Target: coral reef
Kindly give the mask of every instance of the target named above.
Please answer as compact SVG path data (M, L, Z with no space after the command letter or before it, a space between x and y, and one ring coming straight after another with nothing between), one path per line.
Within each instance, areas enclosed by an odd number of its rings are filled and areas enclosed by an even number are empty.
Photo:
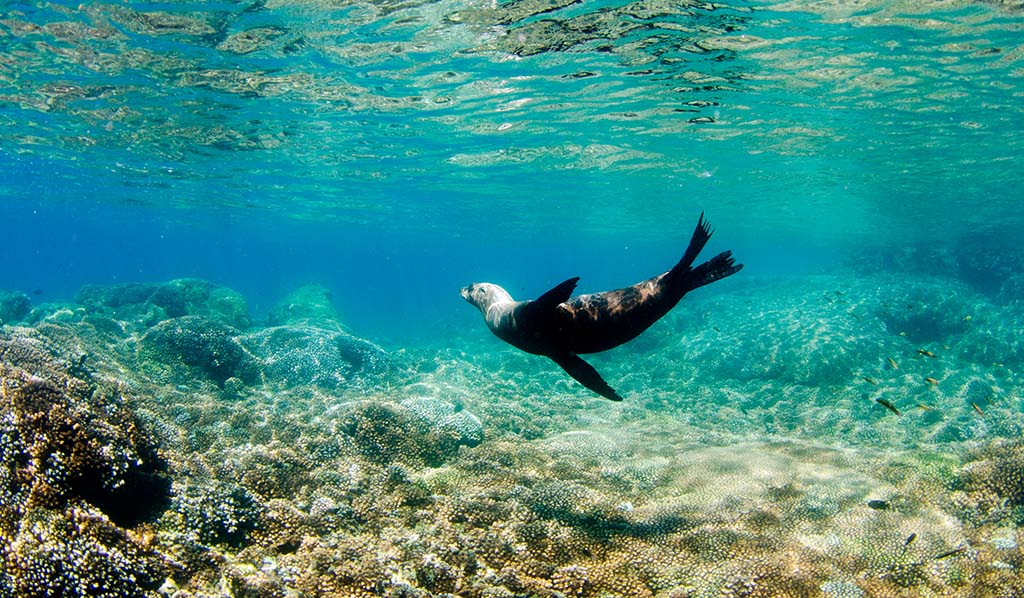
M143 359L171 366L171 375L176 374L184 365L191 369L189 377L205 376L222 386L229 378L236 378L250 384L260 380L260 365L257 359L236 340L237 331L225 325L201 316L183 316L160 322L147 331L140 339L140 349L143 353Z
M201 279L179 279L164 283L130 283L108 286L86 285L76 294L75 301L93 314L109 316L119 320L137 322L150 327L162 320L189 315L202 316L228 326L243 328L249 327L248 307L243 297L235 291Z
M248 536L257 526L263 513L263 508L255 497L243 487L215 480L206 482L198 481L175 485L172 511L181 521L181 526L190 539L206 544L225 544L236 547L244 544Z
M94 378L82 359L62 364L47 345L48 337L31 329L14 329L0 336L0 540L0 589L7 588L7 595L32 597L55 596L144 596L159 586L170 566L141 539L119 526L134 528L159 515L169 504L170 479L165 461L134 411L134 400L125 395L125 387Z
M134 535L115 526L100 513L77 506L64 512L44 509L34 509L22 519L16 533L12 534L4 569L10 577L11 595L28 598L40 598L52 596L103 598L150 597L172 570L172 565L151 547L151 532Z
M330 291L320 285L305 285L290 293L268 313L268 325L273 326L282 326L286 325L314 327L332 330L342 330L341 319L333 302Z
M32 306L32 302L29 296L24 293L0 290L0 324L17 322L25 318L31 310Z
M970 460L964 467L956 487L959 492L956 497L976 521L997 521L1004 519L1009 519L1016 524L1024 523L1024 445L1017 441L1000 441L987 446L971 455Z
M420 418L433 428L436 434L448 437L454 444L474 447L480 444L484 438L484 428L478 417L468 411L457 409L452 403L431 397L414 397L400 402L401 406L407 409Z
M114 521L121 523L137 522L162 508L170 482L165 473L165 464L149 434L144 431L121 387L109 388L75 376L53 361L39 342L29 337L10 336L0 339L0 408L3 439L2 466L5 522L33 507L59 508L78 498L99 508Z
M339 331L306 326L289 325L268 328L245 335L241 341L251 352L262 359L262 368L268 380L289 386L309 384L332 390L344 386L359 378L371 378L386 374L391 365L391 359L381 348L370 342Z
M271 317L272 326L238 329L209 308L210 286L196 282L82 291L83 304L38 306L24 320L32 326L0 331L0 595L250 597L329 596L620 598L1007 596L1024 592L1020 526L1024 518L1024 452L1016 440L1024 431L1018 307L949 279L879 275L861 278L830 276L741 288L730 294L694 297L632 344L592 360L628 397L619 405L591 395L545 360L502 348L476 328L436 346L404 348L399 356L344 331L324 289L310 286L290 296Z
M477 446L483 438L483 429L478 418L467 412L455 413L454 408L451 404L440 402L438 406L433 399L415 398L406 401L399 405L375 402L360 402L347 405L340 429L349 436L361 455L375 463L384 464L395 462L437 466L457 454L459 446Z

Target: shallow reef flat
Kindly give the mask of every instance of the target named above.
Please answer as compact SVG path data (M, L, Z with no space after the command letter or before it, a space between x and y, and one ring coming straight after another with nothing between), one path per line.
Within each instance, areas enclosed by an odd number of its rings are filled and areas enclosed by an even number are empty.
M717 294L696 294L636 341L592 361L627 399L618 405L590 394L543 359L508 350L478 325L429 345L388 350L343 326L325 289L307 286L287 296L262 323L251 320L244 296L201 279L84 288L71 303L35 305L21 292L0 294L0 596L328 597L605 598L1012 596L1023 595L1024 461L1022 391L1024 300L1012 275L990 288L938 273L908 275L864 263L842 274L787 280L746 278Z

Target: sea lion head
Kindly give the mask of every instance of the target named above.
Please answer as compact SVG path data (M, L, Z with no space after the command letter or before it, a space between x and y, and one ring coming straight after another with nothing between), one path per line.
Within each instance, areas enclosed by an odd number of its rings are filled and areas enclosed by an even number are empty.
M512 302L513 300L509 293L504 289L498 285L490 283L474 283L460 289L460 294L466 301L475 306L482 312L486 313L488 308L497 303L508 301Z

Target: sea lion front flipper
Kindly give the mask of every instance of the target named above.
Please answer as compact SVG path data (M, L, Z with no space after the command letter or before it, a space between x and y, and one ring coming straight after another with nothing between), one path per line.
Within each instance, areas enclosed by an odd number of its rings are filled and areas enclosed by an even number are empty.
M611 387L607 383L593 367L573 352L550 357L571 376L587 388L612 401L623 401L622 397Z
M539 307L554 307L562 303L567 302L580 279L579 277L573 277L557 285L532 302Z

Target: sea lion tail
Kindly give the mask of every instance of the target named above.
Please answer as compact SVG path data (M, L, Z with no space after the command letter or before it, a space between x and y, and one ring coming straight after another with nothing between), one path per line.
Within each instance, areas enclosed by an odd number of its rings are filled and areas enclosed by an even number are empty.
M731 251L726 251L719 254L690 271L685 277L687 290L692 290L729 276L739 271L743 268L743 264L735 264Z
M704 214L702 210L688 246L683 256L673 269L677 271L688 271L699 254L703 249L709 240L713 232L709 225L704 219Z
M693 269L692 264L708 242L713 232L708 222L704 221L704 213L701 212L698 222L684 255L669 273L677 284L682 283L684 293L731 275L742 269L743 265L734 263L731 251L725 251Z

